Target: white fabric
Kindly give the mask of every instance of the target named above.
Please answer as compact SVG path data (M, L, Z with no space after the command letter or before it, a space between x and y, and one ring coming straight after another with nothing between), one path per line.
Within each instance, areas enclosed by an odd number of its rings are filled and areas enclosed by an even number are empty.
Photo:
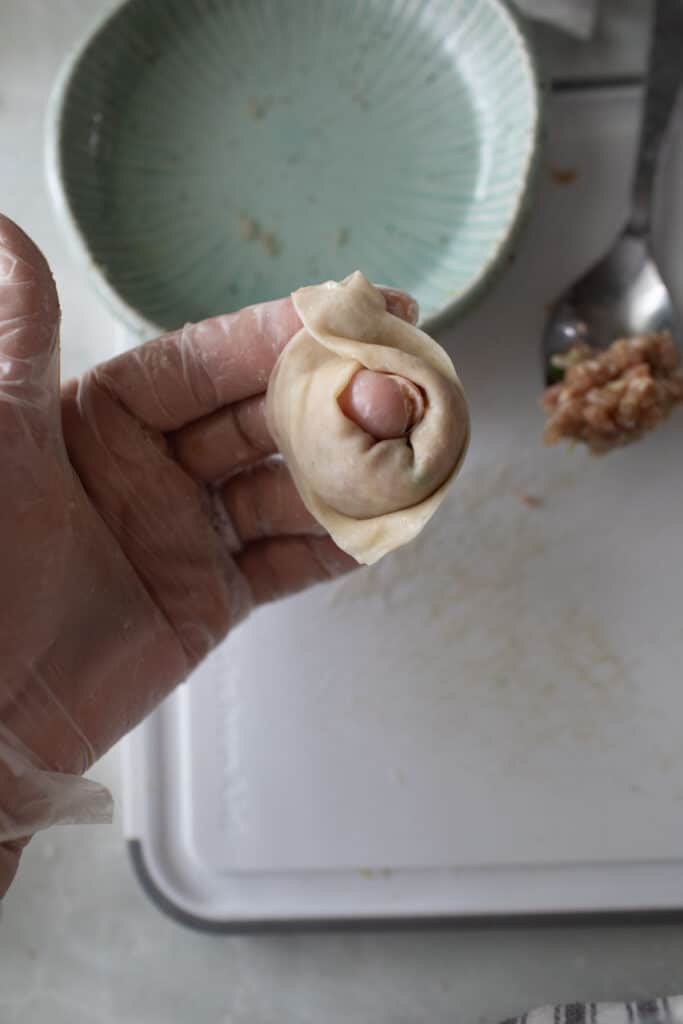
M588 1004L578 1003L561 1006L551 1006L538 1009L519 1018L510 1019L503 1024L683 1024L683 997L641 999L637 1002L614 1004Z

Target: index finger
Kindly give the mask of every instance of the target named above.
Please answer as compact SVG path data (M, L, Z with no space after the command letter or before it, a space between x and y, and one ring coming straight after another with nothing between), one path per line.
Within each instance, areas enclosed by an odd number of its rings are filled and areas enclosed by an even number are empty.
M225 406L265 392L270 374L281 351L302 325L290 297L249 307L242 310L186 326L123 354L96 368L94 372L95 379L141 422L151 429L168 432L213 413ZM383 289L388 311L414 322L417 315L416 303L404 293L391 289Z

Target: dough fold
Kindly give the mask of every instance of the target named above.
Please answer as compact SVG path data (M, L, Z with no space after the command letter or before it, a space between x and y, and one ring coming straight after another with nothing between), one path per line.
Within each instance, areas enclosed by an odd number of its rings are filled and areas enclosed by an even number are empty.
M341 547L361 563L372 564L389 552L415 538L438 508L464 459L469 441L469 416L463 389L449 356L433 339L417 328L386 312L383 294L357 272L340 282L331 282L298 290L292 297L303 326L281 353L269 382L265 409L269 428L283 455L305 506ZM425 402L423 416L404 437L377 441L341 411L338 398L361 368L401 376L419 387Z

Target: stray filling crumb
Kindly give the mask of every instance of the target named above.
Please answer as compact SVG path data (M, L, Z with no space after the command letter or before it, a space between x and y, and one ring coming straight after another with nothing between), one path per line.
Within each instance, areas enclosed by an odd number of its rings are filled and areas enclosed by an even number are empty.
M661 423L677 404L683 403L683 375L679 368L679 353L669 331L617 340L603 352L584 344L575 345L565 355L554 357L553 366L565 375L560 382L547 388L540 399L547 418L544 437L546 444L551 445L567 440L584 442L593 454L602 454L616 447L632 443Z

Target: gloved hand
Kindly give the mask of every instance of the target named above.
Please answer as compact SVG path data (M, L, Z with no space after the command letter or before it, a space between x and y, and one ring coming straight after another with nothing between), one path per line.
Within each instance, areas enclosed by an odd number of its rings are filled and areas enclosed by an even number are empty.
M301 325L289 298L185 327L103 364L76 380L59 387L59 306L49 267L34 245L13 223L0 216L0 821L0 897L13 878L21 849L33 832L54 823L110 820L111 800L105 789L80 777L91 764L167 695L252 607L347 571L354 563L334 545L305 510L282 462L262 462L274 449L264 420L264 392L278 353ZM364 373L344 397L344 412L377 437L399 436L406 427L406 408L399 385L383 376ZM387 309L407 319L416 319L416 305L404 294L386 290Z

